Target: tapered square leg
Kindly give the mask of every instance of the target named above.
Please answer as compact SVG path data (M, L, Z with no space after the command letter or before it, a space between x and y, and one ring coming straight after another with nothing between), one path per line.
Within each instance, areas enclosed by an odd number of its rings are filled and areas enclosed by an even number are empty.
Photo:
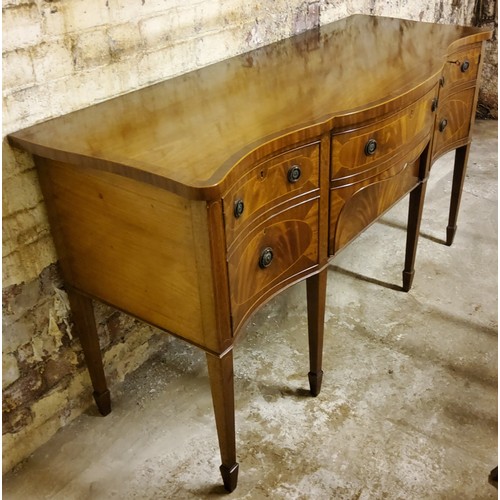
M457 221L463 187L466 171L470 147L470 143L462 147L456 148L455 156L453 176L451 198L450 204L449 219L447 228L446 243L449 247L453 243L457 228Z
M421 221L424 201L427 181L424 180L410 193L408 217L407 236L406 246L405 265L403 272L403 291L408 292L411 288L415 271L414 269Z
M105 416L111 412L111 404L110 393L107 387L104 370L92 303L90 299L71 289L67 291L71 309L74 326L80 341L89 373L94 390L93 396L100 413Z
M313 396L317 396L320 392L323 378L322 363L324 328L324 321L326 301L327 271L327 267L319 273L306 279L308 322L309 353L310 365L310 370L308 375L310 387L310 391Z
M233 491L237 485L239 465L236 461L235 422L234 392L233 369L233 354L231 350L221 357L218 357L207 353L207 361L214 411L222 463L220 469L225 489L229 492Z

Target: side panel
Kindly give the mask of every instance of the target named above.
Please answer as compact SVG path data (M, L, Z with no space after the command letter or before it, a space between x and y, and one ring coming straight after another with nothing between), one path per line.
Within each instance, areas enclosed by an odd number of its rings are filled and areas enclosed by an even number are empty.
M213 301L205 297L213 297L213 281L211 269L206 204L202 202L193 202L158 188L110 173L84 169L63 163L37 158L37 165L64 277L68 284L89 295L209 350L220 351L220 344L216 336Z

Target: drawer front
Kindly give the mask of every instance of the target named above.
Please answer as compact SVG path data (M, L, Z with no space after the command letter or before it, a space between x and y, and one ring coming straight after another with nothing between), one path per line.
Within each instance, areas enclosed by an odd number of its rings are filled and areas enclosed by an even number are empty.
M469 89L448 95L444 98L440 99L434 132L433 147L432 157L434 157L444 153L449 150L459 146L461 142L466 141L469 135L471 114L473 109L474 103L475 88L469 88Z
M381 178L375 181L366 181L340 188L333 188L330 193L331 231L329 254L333 255L343 248L418 184L420 164L418 158L402 164L397 164L389 171L385 172Z
M445 91L456 85L460 85L467 82L473 81L477 79L481 54L481 45L459 51L449 55L443 68L442 81L442 86Z
M366 176L372 176L379 166L388 161L406 153L432 129L434 117L433 102L437 95L437 87L414 104L391 116L372 125L349 132L334 135L332 141L332 180L339 184L345 184L364 177L359 175L366 172Z
M319 144L316 143L287 152L272 158L259 164L240 179L228 192L223 198L223 204L227 246L229 247L236 237L249 223L259 216L296 196L319 189Z
M396 161L388 162L390 166L379 174L361 181L339 186L332 182L330 193L330 231L329 254L334 255L351 241L420 182L421 170L420 160L422 154L429 143L431 132L430 130L427 135L407 153Z
M280 213L269 218L255 228L238 243L228 258L228 268L233 326L235 332L257 305L286 285L299 279L306 272L316 266L318 262L318 211L319 199L317 198L284 210Z

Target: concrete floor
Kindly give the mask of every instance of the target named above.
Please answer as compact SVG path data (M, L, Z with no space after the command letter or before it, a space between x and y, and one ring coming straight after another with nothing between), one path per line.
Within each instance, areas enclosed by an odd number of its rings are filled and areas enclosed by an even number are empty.
M497 122L477 122L456 239L451 249L442 243L445 234L453 155L447 155L434 165L428 190L413 289L407 294L399 291L403 263L407 201L399 204L334 260L329 271L323 390L317 398L308 397L305 285L300 284L287 290L255 314L247 328L248 334L235 350L237 442L241 476L233 499L497 499L497 490L486 481L497 460ZM3 478L4 499L169 499L216 498L224 496L218 471L219 457L204 356L196 349L176 340L132 375L113 393L114 409L110 416L101 419L93 408L57 434L18 469Z

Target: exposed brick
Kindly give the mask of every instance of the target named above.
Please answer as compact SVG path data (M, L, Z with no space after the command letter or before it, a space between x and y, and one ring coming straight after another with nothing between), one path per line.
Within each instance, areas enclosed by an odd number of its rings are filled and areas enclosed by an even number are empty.
M73 58L71 42L66 39L57 39L49 42L44 42L38 45L32 52L34 71L37 82L44 83L49 80L63 77L72 74L74 70L73 63Z
M43 198L40 188L36 171L32 169L23 172L16 176L5 179L2 186L4 195L3 204L3 216L9 215L22 210L32 208L38 205Z
M46 86L42 85L34 85L34 86L16 90L4 89L4 95L3 132L7 134L28 126L52 116L51 109L52 104L51 99L51 95Z
M76 369L77 361L75 352L70 348L66 348L60 352L58 358L54 359L49 359L44 366L42 375L45 382L45 388L50 389L53 387L64 378L73 373Z
M111 58L108 41L108 37L105 27L100 29L84 32L73 38L72 49L72 55L75 68L79 70L84 69L89 69L94 67L105 66L110 62Z
M61 14L64 18L65 28L66 32L80 32L88 29L92 29L98 26L105 26L109 21L109 11L103 0L73 0L70 2L62 2L57 5L57 14Z
M35 245L41 240L49 238L49 228L42 202L40 204L30 209L18 212L11 216L7 217L3 220L4 235L3 256L5 260L12 253L18 252L21 249Z
M8 326L19 320L28 311L36 307L41 299L41 293L38 281L34 281L24 285L17 285L3 289L3 299L2 308L4 325Z
M295 33L299 33L309 29L311 29L319 25L320 19L319 17L320 13L320 9L319 2L313 2L301 5L297 11L294 22L294 26L293 30Z
M230 52L231 42L230 44L231 36L236 33L228 28L227 30L216 32L208 33L198 39L197 44L196 61L199 66L204 66L226 58Z
M20 49L2 53L3 75L3 87L11 89L16 88L20 88L33 85L35 80L33 64L30 51L27 49Z
M3 336L2 343L3 353L18 353L20 360L24 360L22 352L20 352L21 346L30 344L33 335L35 335L37 327L29 316L23 315L20 319L13 323L8 325L6 325L4 321L3 330Z
M19 369L18 365L17 360L13 354L2 354L2 388L6 388L18 379L20 375Z
M2 174L4 180L10 177L15 176L26 171L34 168L33 157L28 153L17 148L11 148L8 144L6 138L2 142L2 161L3 169Z
M150 50L152 49L156 50L161 49L175 42L175 39L178 38L178 33L174 33L174 27L177 23L174 21L176 13L176 9L171 9L170 12L144 19L140 21L139 26L140 32L145 44L146 48Z
M21 406L29 404L38 399L38 398L44 391L45 387L39 370L34 369L26 373L3 391L3 412L7 413Z
M41 41L41 17L35 2L24 2L11 7L3 9L2 30L2 50L6 52L26 47L35 45Z
M2 423L2 434L12 434L18 432L22 429L27 427L33 420L33 415L29 407L22 407L10 412L3 414Z
M51 417L59 415L61 413L61 409L65 407L68 402L67 395L65 388L60 391L54 390L50 390L46 395L35 402L31 407L35 422L39 425L50 419Z
M68 31L66 20L66 11L70 4L69 2L53 2L43 1L39 7L42 19L41 23L42 29L42 35L44 40L55 37L65 36Z
M168 47L162 50L148 53L140 60L138 65L139 75L139 83L141 86L159 81L164 78L180 74L192 69L193 61L188 56L192 58L196 51L197 43L197 39L192 39Z
M56 261L57 258L52 238L48 232L40 234L40 239L25 247L20 247L16 250L2 257L2 265L4 286L8 286L28 280L33 276L37 276L46 266ZM6 223L4 220L4 234Z
M112 61L116 62L135 55L142 49L142 40L138 24L131 22L114 26L110 26L107 31L110 55Z
M156 14L162 14L168 9L180 6L191 9L200 3L217 4L221 2L202 0L185 0L176 2L161 0L138 0L134 2L124 2L121 0L108 0L110 21L113 24L119 24L140 19L144 19L152 17Z

